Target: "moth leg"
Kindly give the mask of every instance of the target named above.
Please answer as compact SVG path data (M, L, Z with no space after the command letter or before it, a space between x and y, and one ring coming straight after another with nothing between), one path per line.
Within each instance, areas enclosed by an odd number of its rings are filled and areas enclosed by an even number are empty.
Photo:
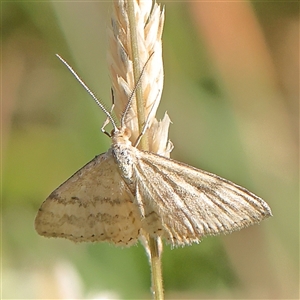
M105 128L109 123L110 119L109 121L109 117L106 117L106 118L101 128L101 131L108 136L111 137L111 134L106 131ZM111 87L111 91L112 105L110 110L110 114L112 114L115 104L114 103L114 93L112 88Z
M137 184L136 186L135 201L137 205L141 215L141 219L144 219L145 217L145 209L144 204L142 200L142 196L139 190L139 185Z
M134 145L134 147L137 147L142 137L145 133L149 126L150 120L150 116L154 108L154 103L155 105L156 99L153 103L153 104L150 111L144 124L142 130L137 139Z

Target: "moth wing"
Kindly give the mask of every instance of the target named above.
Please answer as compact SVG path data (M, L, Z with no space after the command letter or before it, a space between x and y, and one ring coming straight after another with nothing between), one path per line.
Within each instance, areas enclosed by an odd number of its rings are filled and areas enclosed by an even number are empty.
M145 215L143 227L152 235L159 235L163 237L173 245L181 245L199 241L204 236L230 232L241 229L271 216L271 211L266 202L246 189L216 175L164 157L143 151L139 151L139 155L136 166L137 188L137 196L145 208Z
M41 235L48 237L62 237L76 242L93 241L107 241L122 246L130 246L136 242L139 234L139 230L141 226L139 213L136 207L133 203L133 197L117 170L117 166L110 152L108 152L97 156L68 179L53 192L49 196L42 204L37 214L35 221L35 229Z

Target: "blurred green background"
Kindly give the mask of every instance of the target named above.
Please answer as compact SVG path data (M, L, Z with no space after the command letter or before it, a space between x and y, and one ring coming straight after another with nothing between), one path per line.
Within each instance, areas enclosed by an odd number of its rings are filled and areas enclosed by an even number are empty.
M167 110L171 118L170 138L175 146L171 157L217 174L246 187L266 200L271 207L274 216L261 224L227 236L205 238L200 244L171 250L169 246L164 247L163 260L164 282L167 299L298 299L299 271L298 115L299 91L299 3L266 1L262 2L183 2L161 1L165 5L166 15L163 43L165 82L158 118ZM61 183L96 155L109 149L110 140L99 131L105 116L79 84L55 56L57 52L73 66L88 85L106 104L110 103L110 81L106 59L108 46L107 31L110 22L111 2L8 2L2 2L2 183L2 299L150 299L150 271L146 255L141 244L124 250L107 244L74 244L66 240L48 239L38 236L33 227L34 217L42 201Z

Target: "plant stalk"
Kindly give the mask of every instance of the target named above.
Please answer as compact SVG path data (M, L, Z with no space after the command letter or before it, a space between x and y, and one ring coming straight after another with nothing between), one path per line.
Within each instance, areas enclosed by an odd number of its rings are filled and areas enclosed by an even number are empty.
M148 237L148 242L150 254L149 257L151 269L152 292L154 300L164 300L163 287L162 273L161 262L161 256L158 238ZM129 22L132 56L134 76L135 83L137 82L139 77L141 73L142 68L140 64L138 44L137 39L137 35L135 18L134 5L133 1L137 0L127 0L127 6ZM137 113L139 127L139 131L141 132L146 121L144 104L142 84L142 80L140 80L135 93L136 97ZM141 139L140 146L142 150L149 150L148 137L146 133Z
M161 256L158 239L150 237L149 239L150 257L151 270L152 282L152 288L153 298L156 300L163 300L164 298L163 283L162 273L161 262Z

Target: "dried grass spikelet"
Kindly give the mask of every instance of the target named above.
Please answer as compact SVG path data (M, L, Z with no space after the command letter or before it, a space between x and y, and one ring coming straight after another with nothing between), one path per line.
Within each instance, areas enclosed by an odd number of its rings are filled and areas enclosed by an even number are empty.
M141 1L135 0L134 3L140 65L141 70L145 67L141 80L142 91L145 111L145 119L149 121L149 127L146 133L148 135L149 147L149 151L169 157L169 154L172 149L172 145L168 138L168 132L170 120L166 113L162 121L158 121L155 116L161 97L163 85L162 39L161 41L164 19L164 11L158 4L151 1ZM135 87L133 69L129 24L127 12L126 1L116 0L114 4L109 33L109 65L114 95L114 102L115 106L114 111L119 121L130 96ZM134 99L125 120L126 126L132 130L131 142L135 142L140 133L138 123L136 103ZM147 62L147 61L151 55L151 59Z

